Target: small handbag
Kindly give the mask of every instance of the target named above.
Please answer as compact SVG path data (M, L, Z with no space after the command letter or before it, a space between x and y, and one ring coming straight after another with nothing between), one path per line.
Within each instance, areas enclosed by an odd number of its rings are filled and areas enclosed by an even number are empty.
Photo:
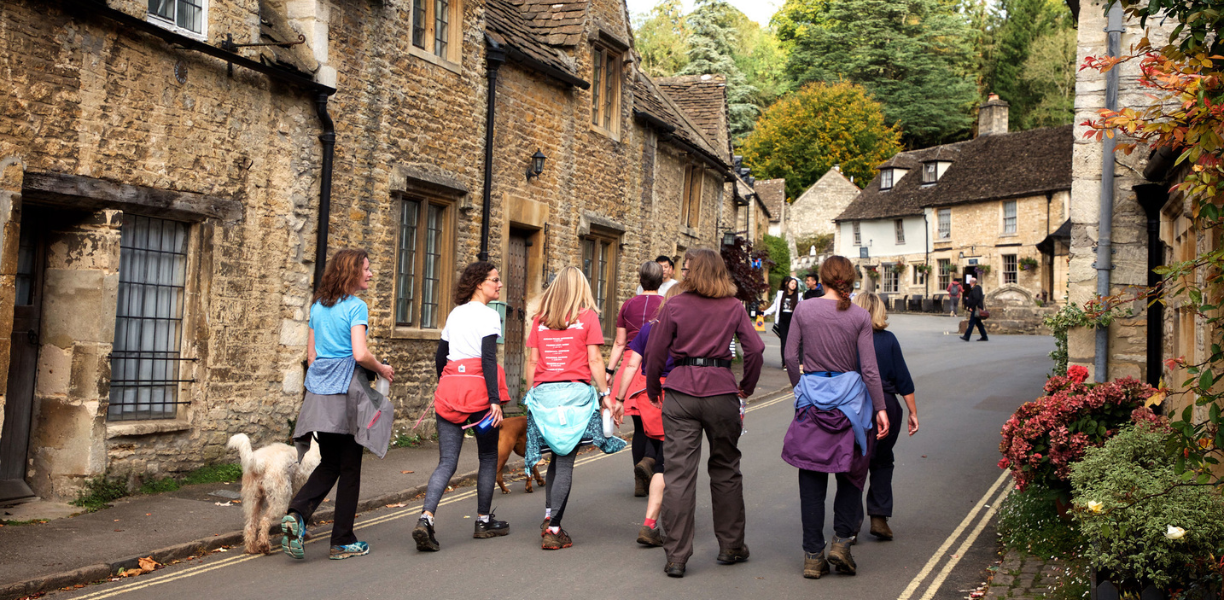
M978 313L978 318L984 320L990 318L990 312L984 308L981 308Z
M780 338L782 334L782 331L779 324L778 323L774 323L772 328L772 332Z

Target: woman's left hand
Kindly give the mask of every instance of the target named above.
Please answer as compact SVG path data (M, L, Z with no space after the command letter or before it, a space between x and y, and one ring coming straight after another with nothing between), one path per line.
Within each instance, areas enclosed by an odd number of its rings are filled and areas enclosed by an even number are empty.
M910 412L908 420L908 432L910 436L911 436L918 432L919 428L919 420L915 412Z
M877 439L882 439L886 437L890 430L890 425L888 416L886 410L881 410L876 413L876 422L878 431L877 435Z
M489 411L493 418L491 425L493 427L499 427L503 419L503 412L500 404L491 404Z
M603 399L603 407L611 412L616 426L618 427L622 424L624 415L623 403L610 396L608 396Z

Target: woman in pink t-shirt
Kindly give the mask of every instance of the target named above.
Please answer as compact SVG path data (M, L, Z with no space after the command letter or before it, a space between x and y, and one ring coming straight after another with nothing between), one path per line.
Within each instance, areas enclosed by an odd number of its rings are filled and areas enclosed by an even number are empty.
M654 319L664 299L658 292L663 279L663 269L656 261L646 261L639 267L639 279L642 292L622 304L616 320L617 334L610 356L607 374L612 377L613 386L622 380L626 367L632 360L635 353L627 347L634 341L644 324ZM632 418L634 425L631 453L635 476L635 497L647 497L651 478L641 476L652 473L657 458L651 450L636 403L636 397L628 397L624 403L624 413ZM616 396L623 399L626 395L625 390L620 390Z
M542 548L548 551L572 546L572 539L561 527L572 480L572 473L579 446L592 426L598 429L599 414L596 393L602 404L620 419L622 408L610 395L601 350L604 340L589 283L578 268L565 267L542 296L537 316L533 318L526 345L530 350L526 372L526 383L529 390L525 403L529 411L527 462L533 461L533 449L546 444L553 454L547 472L545 520L542 533Z

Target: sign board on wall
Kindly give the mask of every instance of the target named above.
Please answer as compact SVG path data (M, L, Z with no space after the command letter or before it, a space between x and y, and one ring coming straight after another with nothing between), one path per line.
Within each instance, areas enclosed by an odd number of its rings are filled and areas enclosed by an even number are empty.
M867 247L863 246L859 248L859 257L864 259L869 258L869 251Z
M968 259L968 265L971 266L975 266L979 263L977 258L970 258L972 259Z

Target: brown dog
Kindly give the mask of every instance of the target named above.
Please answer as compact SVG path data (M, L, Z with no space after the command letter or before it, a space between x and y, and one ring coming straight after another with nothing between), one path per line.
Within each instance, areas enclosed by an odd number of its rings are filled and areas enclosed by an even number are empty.
M521 457L525 456L527 424L527 416L504 417L500 428L496 482L503 494L511 493L503 481L503 469L512 452ZM545 486L545 481L538 471L538 466L533 466L532 474L537 484L541 486ZM527 477L525 492L533 493L532 477Z

